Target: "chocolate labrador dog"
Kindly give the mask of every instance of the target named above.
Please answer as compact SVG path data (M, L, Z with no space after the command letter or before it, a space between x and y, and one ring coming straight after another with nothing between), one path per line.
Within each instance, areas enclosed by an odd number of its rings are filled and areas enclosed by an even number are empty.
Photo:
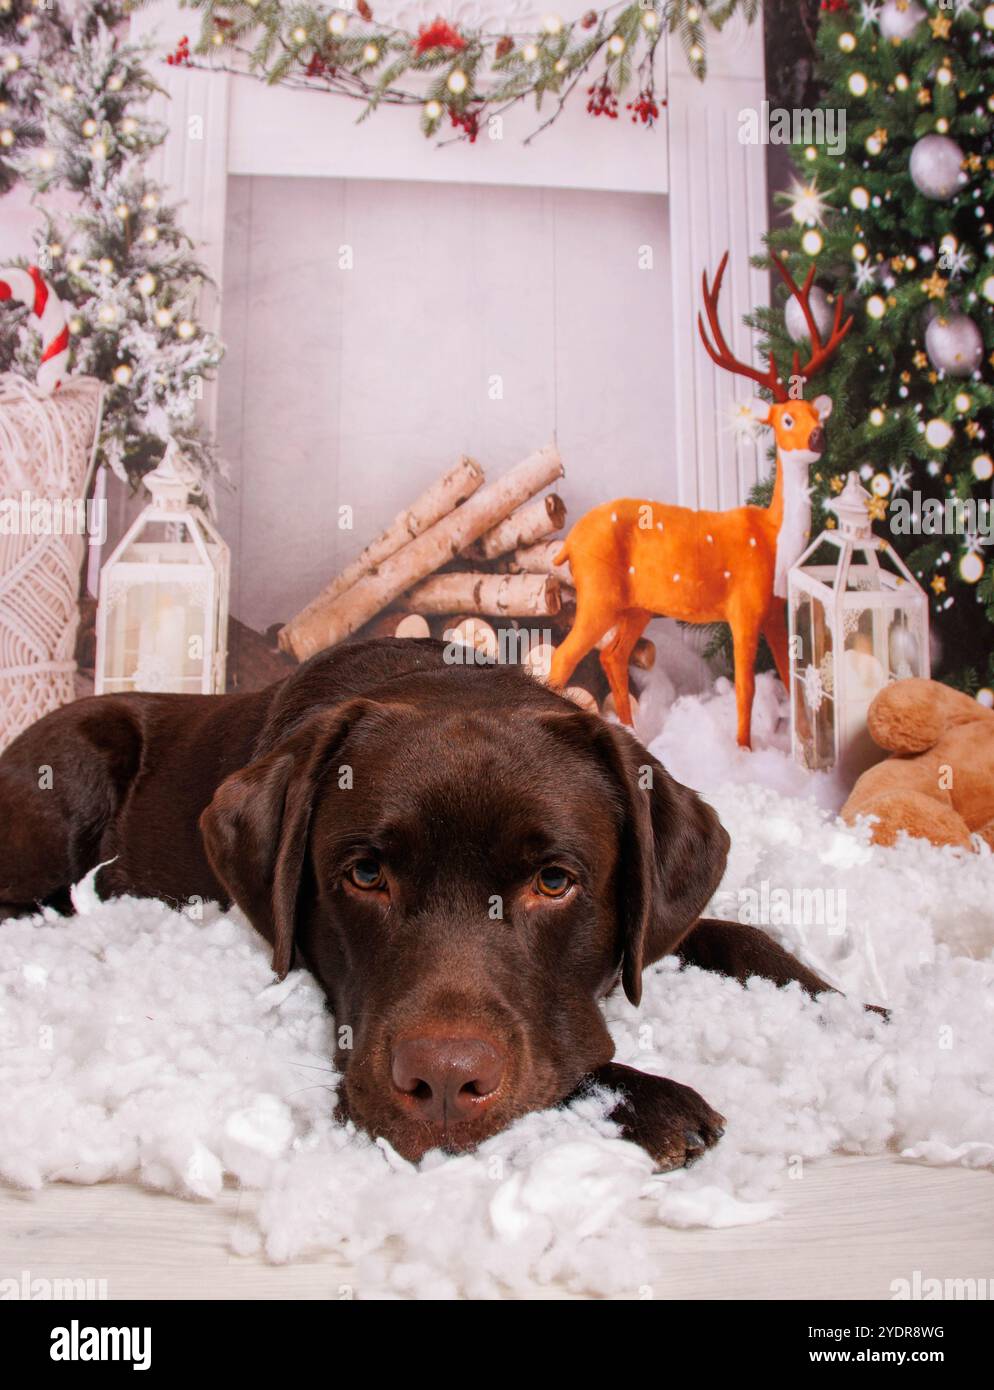
M0 759L0 917L31 913L42 903L70 911L68 888L99 863L99 893L155 896L182 905L195 898L235 902L272 947L274 971L282 978L296 961L315 973L339 1027L340 1111L414 1160L435 1146L457 1152L474 1146L526 1112L559 1104L597 1083L617 1092L616 1120L663 1168L684 1164L719 1139L723 1119L687 1086L610 1062L614 1048L597 1001L620 982L632 1004L639 1004L642 970L666 954L743 979L755 973L816 992L829 987L754 927L698 919L722 876L729 840L712 809L671 777L626 730L580 710L515 667L452 664L443 642L387 639L350 644L322 654L261 693L220 696L129 694L84 699L50 714L19 737Z

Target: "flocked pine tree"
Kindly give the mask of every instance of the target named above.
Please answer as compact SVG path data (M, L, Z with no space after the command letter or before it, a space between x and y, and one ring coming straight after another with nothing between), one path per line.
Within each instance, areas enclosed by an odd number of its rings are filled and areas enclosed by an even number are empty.
M20 179L17 163L26 151L41 140L40 112L36 92L34 56L38 45L39 18L35 7L10 0L0 0L0 195L5 193Z
M972 691L994 688L994 550L991 545L994 415L994 6L958 0L925 6L911 0L851 7L844 2L823 7L818 40L824 111L846 112L846 149L841 153L825 144L794 144L797 184L784 198L794 216L769 236L769 245L787 258L799 281L815 257L822 312L827 318L839 293L857 319L849 339L817 386L834 399L826 460L813 478L814 527L827 523L823 505L854 468L875 497L871 511L930 595L932 631L940 639L935 674ZM781 363L788 365L803 329L778 288L776 305L754 316Z
M28 40L18 51L18 71L29 74L35 99L28 112L37 129L27 129L24 150L17 134L11 147L10 166L31 185L46 216L35 258L69 309L74 370L103 379L108 390L100 455L120 476L135 480L155 465L171 435L208 485L217 467L212 449L197 427L197 407L205 382L221 358L221 344L196 321L196 305L205 276L170 204L144 170L148 154L162 139L165 131L145 115L145 103L155 90L146 47L122 39L118 28L125 6L121 4L34 5L12 0L16 32L27 32L19 20L30 17ZM29 376L38 357L25 316L15 310L0 319L0 366L15 362ZM65 190L74 195L69 213L63 212L67 199L48 196Z

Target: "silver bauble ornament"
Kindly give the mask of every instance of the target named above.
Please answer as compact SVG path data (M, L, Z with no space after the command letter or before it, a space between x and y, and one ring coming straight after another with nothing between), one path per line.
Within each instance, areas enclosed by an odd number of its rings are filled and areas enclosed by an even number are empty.
M825 292L817 286L813 286L809 293L809 307L820 337L824 340L828 337L834 320L834 313ZM809 338L808 327L800 301L792 294L785 305L785 325L792 340L799 343Z
M913 0L886 0L879 14L878 23L881 35L887 40L904 40L911 36L925 16L924 9Z
M909 164L909 170L913 183L920 193L933 200L949 200L967 179L962 169L963 153L958 144L949 137L936 134L929 134L919 139L912 148Z
M968 315L959 312L948 315L937 314L928 324L925 331L925 345L928 356L934 368L954 377L967 377L977 370L983 358L983 339L979 328Z

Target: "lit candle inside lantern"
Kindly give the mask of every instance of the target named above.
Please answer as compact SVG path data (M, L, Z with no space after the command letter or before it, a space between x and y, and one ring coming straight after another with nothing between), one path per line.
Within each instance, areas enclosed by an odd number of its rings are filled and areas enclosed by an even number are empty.
M844 737L851 738L859 735L866 729L868 707L875 696L887 683L887 674L883 665L868 649L849 649L845 650L843 658L845 668L844 685L845 693L844 704L840 712L844 726Z
M183 675L186 665L187 650L186 635L186 614L183 605L175 601L167 601L160 610L156 639L156 649L167 671L166 688L172 691L182 692L184 688Z
M134 674L135 688L149 691L182 693L185 688L183 679L187 659L186 614L182 603L167 595L160 595L154 607L143 615L139 636L138 662Z

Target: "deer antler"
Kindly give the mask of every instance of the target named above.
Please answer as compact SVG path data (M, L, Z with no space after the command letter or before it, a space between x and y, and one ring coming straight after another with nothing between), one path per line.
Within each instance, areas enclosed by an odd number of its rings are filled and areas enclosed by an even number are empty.
M840 293L836 300L833 325L828 341L823 343L809 304L810 293L815 273L814 262L809 268L800 290L779 254L772 252L772 260L791 294L797 299L805 318L812 350L807 363L802 368L798 351L794 350L792 370L793 375L809 379L817 373L834 354L852 326L853 320L852 315L842 324L843 298Z
M705 309L715 346L710 342L700 312L698 316L698 326L702 341L709 356L719 367L752 380L771 391L776 401L785 402L788 398L787 389L780 380L777 367L772 353L768 354L768 364L765 372L737 359L729 348L718 319L717 303L729 254L727 250L720 263L712 286L709 286L706 271L702 273L702 284Z

